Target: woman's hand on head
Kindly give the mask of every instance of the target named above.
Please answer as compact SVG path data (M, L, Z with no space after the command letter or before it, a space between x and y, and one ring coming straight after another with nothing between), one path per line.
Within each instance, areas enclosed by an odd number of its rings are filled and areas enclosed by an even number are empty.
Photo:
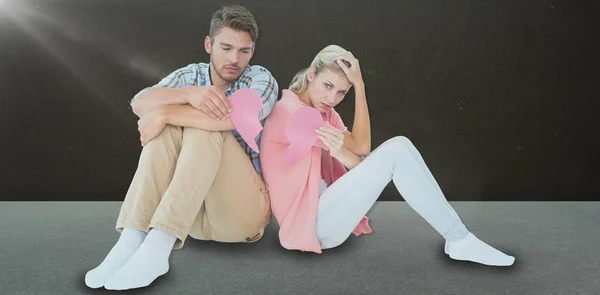
M361 73L359 61L353 55L349 50L339 56L336 60L337 63L341 68L344 72L350 83L354 85L361 84L363 83L362 73ZM350 64L349 68L342 60L346 61Z
M327 124L316 131L319 135L319 139L329 148L329 152L331 156L336 157L342 149L344 142L345 137L343 132L333 127L327 122L325 123Z

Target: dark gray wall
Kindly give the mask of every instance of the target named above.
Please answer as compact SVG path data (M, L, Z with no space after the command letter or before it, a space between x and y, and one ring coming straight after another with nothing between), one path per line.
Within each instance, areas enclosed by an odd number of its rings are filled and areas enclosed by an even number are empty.
M268 67L284 89L296 71L304 68L322 47L334 43L351 50L361 60L372 117L373 142L375 146L396 135L408 136L422 153L449 200L600 200L597 109L599 84L600 46L598 37L600 6L594 1L418 1L243 1L244 5L254 12L260 26L259 46L252 63ZM177 0L3 1L0 13L0 200L122 200L135 170L140 150L135 117L128 108L128 101L139 89L153 84L173 70L194 62L209 61L201 43L208 30L210 14L224 3L215 1L187 1ZM352 126L353 100L349 98L337 108L348 125ZM380 200L401 200L391 184Z

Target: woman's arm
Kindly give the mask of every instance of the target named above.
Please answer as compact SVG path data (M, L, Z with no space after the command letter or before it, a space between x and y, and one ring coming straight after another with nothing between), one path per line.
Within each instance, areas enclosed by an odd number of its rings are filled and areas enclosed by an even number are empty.
M324 145L323 149L328 150L331 156L335 158L343 164L346 168L351 169L358 165L365 158L344 147L344 137L345 133L327 123L326 126L320 128L317 132L319 135L319 139Z
M351 52L346 52L338 57L337 62L340 67L344 72L350 83L354 86L355 94L355 113L354 122L351 135L345 135L344 142L344 147L348 149L354 153L363 156L370 154L371 146L370 121L368 108L366 98L365 87L360 68L359 61L353 56ZM347 61L348 65L341 60Z
M345 134L344 147L356 154L360 156L365 156L369 154L371 150L371 141L370 120L366 96L364 83L361 82L354 85L355 95L356 93L355 102L355 113L353 126L351 134Z
M344 147L343 147L336 153L335 158L343 164L347 169L351 169L355 167L363 161L364 157L356 154L350 150Z

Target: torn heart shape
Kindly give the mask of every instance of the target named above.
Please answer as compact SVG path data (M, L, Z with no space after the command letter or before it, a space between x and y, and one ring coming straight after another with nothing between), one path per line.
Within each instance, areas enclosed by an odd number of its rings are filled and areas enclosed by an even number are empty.
M285 125L285 133L290 143L290 145L286 151L284 157L287 164L291 164L297 160L311 148L318 138L317 129L325 125L325 123L321 114L318 110L308 106L306 107L302 107L295 111Z
M258 116L262 106L262 100L259 94L255 91L248 89L239 89L230 96L229 101L232 111L230 114L231 119L239 134L250 147L257 153L259 153L259 149L256 143L256 136L261 132L263 128L259 121L259 117Z

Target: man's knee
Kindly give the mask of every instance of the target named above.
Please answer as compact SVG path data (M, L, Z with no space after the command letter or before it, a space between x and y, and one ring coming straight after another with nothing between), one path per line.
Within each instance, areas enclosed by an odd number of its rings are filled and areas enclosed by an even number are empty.
M172 142L177 142L177 138L180 142L182 131L181 127L177 126L170 125L166 125L164 129L154 138L149 141L144 147L144 150L150 150L154 148L162 149L165 145L169 147Z
M206 130L189 127L183 127L184 136L195 137L206 137L219 136L221 135L221 131L208 131Z
M228 136L232 133L228 131L208 131L200 129L188 127L183 127L183 138L184 142L194 142L194 144L215 144L222 145L226 138Z

